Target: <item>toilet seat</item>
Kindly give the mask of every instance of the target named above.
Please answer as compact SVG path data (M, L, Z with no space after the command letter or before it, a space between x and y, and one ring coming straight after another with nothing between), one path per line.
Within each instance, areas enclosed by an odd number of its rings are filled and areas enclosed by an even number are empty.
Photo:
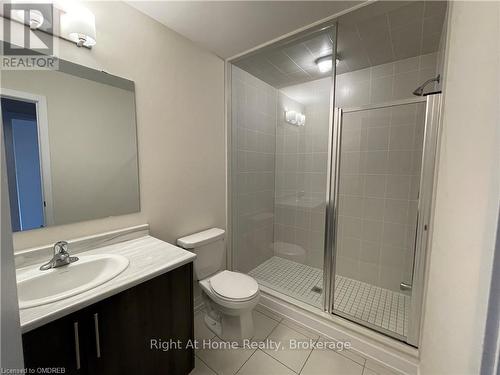
M210 287L213 292L220 298L230 301L247 301L255 297L259 290L258 284L255 279L247 275L237 272L233 272L225 270L217 274L209 279Z

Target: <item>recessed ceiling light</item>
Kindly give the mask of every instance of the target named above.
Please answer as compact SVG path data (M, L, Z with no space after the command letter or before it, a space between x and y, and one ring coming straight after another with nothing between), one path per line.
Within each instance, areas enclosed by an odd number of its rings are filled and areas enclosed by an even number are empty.
M325 73L331 70L332 68L332 55L327 55L319 58L314 62L317 64L318 68L321 73ZM336 57L335 61L337 66L340 60Z

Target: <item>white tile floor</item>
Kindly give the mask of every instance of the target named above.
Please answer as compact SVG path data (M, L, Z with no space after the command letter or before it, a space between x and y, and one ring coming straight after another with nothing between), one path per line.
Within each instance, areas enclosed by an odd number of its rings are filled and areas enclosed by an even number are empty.
M235 375L292 375L296 374L313 375L392 375L396 373L376 362L367 359L352 350L335 351L330 349L309 348L299 350L291 348L290 343L294 341L299 342L333 341L322 337L310 330L291 321L284 319L258 307L259 311L254 311L256 334L253 340L259 342L265 342L270 339L282 345L282 350L260 349L250 349L242 348L217 350L213 349L196 349L196 366L190 375ZM195 339L200 340L211 340L218 342L223 342L205 326L203 319L203 311L195 314Z
M380 328L388 333L393 333L397 336L407 337L408 313L410 305L410 298L406 295L349 278L337 275L335 279L335 299L334 306L338 313L348 318L352 318L358 321L365 322L374 329ZM313 291L313 289L323 288L323 270L274 256L261 264L248 273L261 284L302 301L317 307L322 307L322 292Z

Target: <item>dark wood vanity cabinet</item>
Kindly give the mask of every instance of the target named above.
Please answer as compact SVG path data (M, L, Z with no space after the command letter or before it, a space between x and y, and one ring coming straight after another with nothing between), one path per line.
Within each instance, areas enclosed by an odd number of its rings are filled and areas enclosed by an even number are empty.
M136 375L187 374L194 368L194 348L185 346L193 337L193 286L192 263L189 263L81 310L24 334L23 343L25 366L29 368L44 368L65 367L65 374L88 374L93 375L132 374ZM182 343L162 347L160 343Z
M64 368L64 374L82 374L86 373L86 363L82 361L84 354L83 350L86 346L81 339L86 339L86 335L80 335L83 333L81 325L84 316L79 313L75 313L57 320L27 333L23 334L23 350L25 367L31 369L36 373L40 371L39 368L49 369L60 368ZM79 341L79 348L76 347L77 338L75 336L78 331ZM80 367L77 363L77 353L80 352Z

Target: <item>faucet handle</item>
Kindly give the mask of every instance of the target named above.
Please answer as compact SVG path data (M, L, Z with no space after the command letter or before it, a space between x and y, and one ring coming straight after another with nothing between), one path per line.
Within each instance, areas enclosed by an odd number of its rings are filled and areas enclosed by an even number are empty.
M53 246L53 252L54 250L53 258L46 263L41 266L40 269L42 271L67 265L74 262L78 261L80 259L77 257L71 257L67 250L69 244L65 241L57 241Z
M69 245L67 241L59 241L55 243L53 247L54 253L55 254L67 254L67 250L68 246Z

